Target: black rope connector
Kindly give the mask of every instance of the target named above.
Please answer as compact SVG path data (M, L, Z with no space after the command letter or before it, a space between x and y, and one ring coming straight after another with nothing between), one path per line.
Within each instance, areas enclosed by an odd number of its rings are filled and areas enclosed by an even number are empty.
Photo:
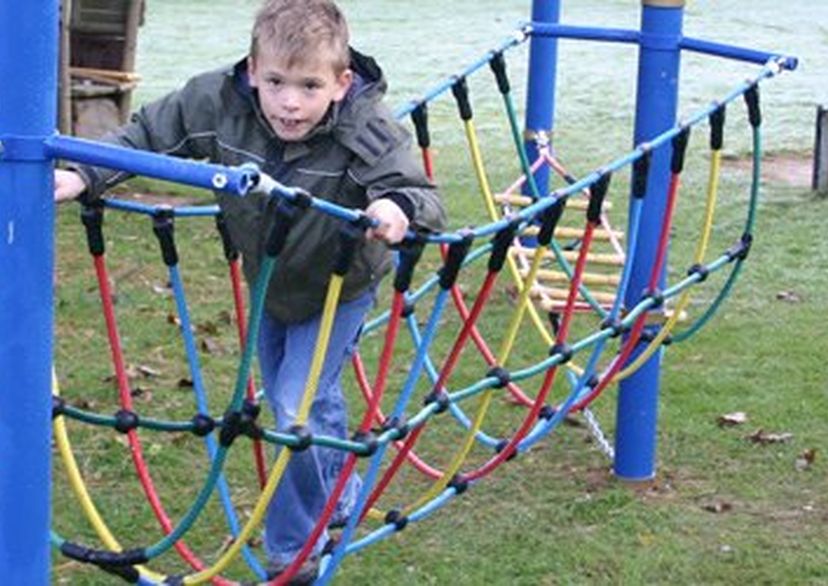
M448 484L447 487L455 489L455 494L459 496L464 493L468 489L469 483L468 479L464 476L460 474L456 474L451 480Z
M688 276L698 275L698 279L697 282L700 283L705 281L709 275L709 268L705 265L698 263L696 263L689 268L687 272Z
M604 201L607 194L611 179L611 172L607 171L602 173L597 181L590 186L590 195L587 213L587 220L594 225L600 222Z
M444 265L439 272L439 281L440 287L444 290L450 289L455 283L464 260L468 252L474 237L472 233L468 232L460 240L449 245L448 253Z
M421 102L411 111L411 116L415 129L418 146L424 149L429 147L431 143L428 125L428 108L426 102Z
M379 446L377 439L373 432L369 431L358 431L351 437L352 441L363 445L363 450L355 454L359 457L368 457L375 454Z
M255 422L260 412L260 405L253 403L249 400L245 400L242 406L240 425L241 425L241 432L246 436L255 440L260 440L265 436L263 429Z
M122 409L114 414L115 422L114 427L119 433L125 434L139 427L139 418L137 414L128 410Z
M178 265L178 256L175 244L174 235L174 216L171 208L164 207L159 209L153 217L153 230L159 242L161 249L163 260L166 266L171 267Z
M81 219L86 231L88 249L90 254L97 257L103 255L105 251L105 245L102 233L102 229L104 209L102 200L96 200L82 207L81 214Z
M192 433L198 437L204 437L212 433L216 426L216 423L214 419L206 414L199 413L191 418L192 428Z
M539 245L545 247L549 245L551 241L558 223L566 205L566 199L560 197L556 193L549 197L557 197L556 201L549 207L544 210L540 215L541 225L537 240Z
M407 318L412 315L416 312L416 303L409 301L405 303L401 313L401 318Z
M401 531L405 529L407 525L409 520L407 516L403 515L402 512L396 509L392 509L388 511L385 517L385 523L388 524L394 525L396 531Z
M499 272L504 265L508 252L520 223L520 220L516 219L511 221L502 229L496 233L492 240L493 246L491 254L488 263L488 270L491 272Z
M240 254L238 249L232 241L227 224L226 218L223 212L219 212L215 218L215 223L221 239L225 257L228 262L232 262L238 259Z
M503 439L498 442L495 448L495 450L498 454L502 452L507 448L509 444L509 440ZM517 457L518 453L513 445L505 459L508 461L514 460Z
M685 126L680 131L672 140L671 172L675 174L678 174L682 172L684 164L686 150L688 145L691 130L691 126Z
M550 356L553 356L557 354L560 354L562 358L559 364L564 364L568 362L572 359L573 355L573 351L570 345L563 343L556 343L550 348L549 353Z
M628 329L624 327L622 320L618 318L610 319L609 317L601 322L600 327L602 330L607 329L611 329L612 332L610 338L617 338Z
M148 562L149 558L146 554L146 550L142 548L138 549L125 550L120 552L93 549L69 542L65 542L60 548L61 552L67 557L81 562L95 565L101 567L118 567L139 565Z
M261 405L248 398L243 401L242 408L242 412L253 420L257 419L261 412Z
M162 583L163 586L184 586L184 576L180 575L169 575Z
M64 399L58 396L52 395L52 408L51 417L54 421L54 419L65 414L66 403Z
M275 212L275 220L273 225L270 230L265 249L266 255L272 258L278 256L281 252L286 244L291 227L298 212L299 206L282 199L278 202Z
M504 58L503 51L497 51L492 57L490 61L490 67L494 74L497 82L498 88L501 94L505 95L510 92L510 84L506 70L506 63Z
M332 272L339 276L344 276L349 270L355 255L358 246L364 235L365 228L361 220L353 223L346 223L341 226L339 236L340 248Z
M660 289L657 288L646 291L644 297L649 299L653 302L649 309L654 309L658 308L662 306L664 302L664 297L663 293Z
M633 187L632 194L634 198L641 199L646 196L650 168L651 164L652 152L649 148L646 148L641 157L636 160L633 164Z
M723 149L724 128L726 117L726 106L723 104L717 107L710 115L709 119L710 127L710 149L716 151Z
M486 374L486 378L493 377L497 379L497 384L495 384L493 388L502 388L508 385L511 381L511 375L509 371L504 368L500 366L495 366L490 369Z
M427 406L433 403L436 403L438 407L434 412L434 414L439 414L444 412L449 408L450 401L448 394L443 391L439 391L435 389L424 398L424 405Z
M593 374L588 381L587 380L586 386L591 389L595 389L600 383L600 379L598 375L594 374Z
M394 289L398 292L403 293L409 289L412 281L414 270L421 257L424 247L422 242L411 242L405 241L399 248L399 263L394 278Z
M383 432L391 430L396 430L397 436L393 439L399 440L405 438L410 431L410 427L404 416L394 416L385 420L381 428Z
M219 436L219 442L221 446L228 448L232 445L236 438L243 433L242 414L240 410L235 410L226 412L221 422L221 430Z
M745 233L738 242L729 248L729 249L725 252L730 262L736 259L743 261L748 257L753 241L753 236L749 233Z
M468 85L465 77L461 76L456 79L452 86L452 92L456 100L461 119L465 121L471 120L473 117L473 113L469 98Z
M132 566L116 567L106 566L104 565L99 567L104 571L110 574L118 577L129 583L137 583L141 580L141 575L138 569Z
M539 411L538 416L539 419L550 420L554 416L557 411L552 405L547 404L542 407Z
M306 450L312 445L312 435L311 431L307 425L295 424L288 428L288 432L296 437L297 441L296 445L289 446L289 449L295 452L301 452Z
M754 83L744 94L745 100L748 110L750 124L754 128L761 126L762 119L760 105L760 99L758 85Z

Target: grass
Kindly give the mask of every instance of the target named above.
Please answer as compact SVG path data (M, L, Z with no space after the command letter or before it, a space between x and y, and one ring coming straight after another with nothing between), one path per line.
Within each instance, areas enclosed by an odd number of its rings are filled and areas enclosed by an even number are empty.
M338 584L740 584L828 584L828 504L825 456L828 373L823 363L828 350L823 321L828 298L828 243L820 236L828 202L802 188L779 183L763 184L755 243L738 286L716 320L689 342L670 347L664 360L658 439L658 476L650 485L632 487L617 481L583 424L565 425L532 450L504 466L434 516L346 561L337 579ZM188 420L195 410L165 271L147 218L108 212L104 229L120 327L138 413L166 419ZM105 414L118 410L94 274L74 205L66 205L58 213L57 333L56 366L68 402ZM225 265L212 220L178 220L176 237L212 413L218 416L229 398L239 357ZM136 481L122 437L111 430L69 422L75 454L103 516L128 547L148 546L161 536ZM194 437L140 431L146 455L165 506L174 522L188 510L209 467L201 443ZM454 227L486 221L451 103L434 107L437 172ZM604 112L585 119L565 117L558 136L569 166L579 176L626 147L627 134L616 114ZM671 278L681 276L695 245L707 176L704 129L694 135L673 236ZM473 85L485 157L496 189L509 183L518 171L497 97ZM741 234L750 175L737 165L726 165L711 255L719 253ZM56 457L53 494L54 528L74 542L98 544L69 490ZM226 471L239 516L248 518L258 495L249 442L243 438L232 448ZM228 533L215 498L186 539L208 563L218 559ZM437 467L445 467L463 435L447 415L432 420L417 450ZM512 308L508 276L503 274L480 326L496 350ZM92 585L118 583L117 578L54 555L53 584ZM429 484L417 473L406 469L380 504L387 509L408 504ZM484 428L494 434L508 434L519 421L523 410L497 398ZM545 345L531 327L523 328L513 358L516 367L532 364L545 354ZM458 389L478 379L485 367L472 351L465 353L451 386ZM384 409L389 410L407 373L412 346L402 342ZM616 389L612 387L594 406L608 434L613 433ZM691 314L698 315L723 283L720 274L695 290ZM727 128L735 143L733 158L743 158L747 131L736 107ZM460 323L450 310L442 322L434 353L444 355ZM614 178L614 225L625 226L626 177ZM203 196L138 179L124 191L175 193L175 198ZM463 273L462 286L470 301L479 286L481 271L477 264ZM362 347L371 373L382 340L378 333L366 336ZM748 438L757 431L793 434L787 442L762 444ZM747 413L747 424L720 428L717 418L736 411ZM152 566L171 574L185 569L170 552ZM439 266L433 250L420 267L420 281ZM361 400L349 382L353 421L361 414ZM591 330L598 321L582 316L575 325L578 334ZM800 470L796 464L806 450L816 450L814 463ZM251 577L240 562L228 574L240 580ZM470 467L484 461L491 453L475 448ZM417 310L422 322L431 307L427 298ZM262 556L260 542L252 541L252 550ZM575 110L576 97L561 107ZM473 413L475 400L463 405Z

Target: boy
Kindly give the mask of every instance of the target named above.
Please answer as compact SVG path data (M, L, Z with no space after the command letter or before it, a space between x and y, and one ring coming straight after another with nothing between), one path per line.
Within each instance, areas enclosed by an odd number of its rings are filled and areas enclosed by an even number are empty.
M410 138L381 103L386 84L375 61L349 48L349 31L343 15L331 0L268 0L258 12L252 32L250 55L232 67L196 76L181 89L141 109L129 124L104 140L125 146L232 165L252 162L283 184L302 187L312 194L347 207L363 209L380 224L369 232L346 276L324 367L308 424L313 434L347 436L346 410L339 379L342 367L353 351L379 279L390 267L390 255L384 243L400 242L410 225L435 232L445 226L444 212L437 193L410 154ZM264 387L280 431L288 429L295 419L312 356L331 267L336 254L340 221L309 209L296 219L269 286L258 349ZM281 572L305 543L345 460L342 451L315 448L294 454L271 504L265 523L265 545L274 574ZM261 194L240 197L216 194L233 239L243 255L245 276L251 284L256 278L267 233L273 219L273 202ZM84 195L92 198L126 177L123 172L80 166L71 171L56 171L55 197L59 201ZM359 478L353 477L336 513L346 517L358 491ZM310 563L296 583L313 580L317 568ZM315 546L318 555L327 539L324 535Z

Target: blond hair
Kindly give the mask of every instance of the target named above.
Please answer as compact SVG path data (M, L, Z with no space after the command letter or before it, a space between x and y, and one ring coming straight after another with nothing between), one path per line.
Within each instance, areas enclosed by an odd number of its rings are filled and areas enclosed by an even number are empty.
M289 66L306 63L315 59L327 49L332 54L334 71L338 74L350 66L349 37L349 29L344 15L334 3L329 0L267 0L257 13L251 35L250 55L253 59L264 50L286 59Z

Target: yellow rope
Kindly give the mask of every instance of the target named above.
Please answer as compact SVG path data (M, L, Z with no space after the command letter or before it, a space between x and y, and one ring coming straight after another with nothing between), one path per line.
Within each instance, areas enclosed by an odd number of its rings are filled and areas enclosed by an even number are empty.
M712 150L707 200L703 222L702 235L696 247L693 264L698 264L702 263L706 253L712 229L717 198L720 173L721 150ZM672 331L679 320L682 313L690 303L691 295L689 288L680 296L674 307L674 313L662 327L658 333L641 354L630 364L618 373L614 380L619 381L624 379L636 372L661 346L663 342Z
M81 474L71 446L63 416L59 416L54 419L53 426L54 435L67 475L70 485L78 500L85 515L103 543L111 551L120 552L124 550L104 521L91 498ZM136 568L144 577L159 583L165 580L166 576L152 571L143 566L136 566ZM53 369L52 378L52 392L55 397L60 395L59 385Z
M278 458L247 523L229 548L213 566L198 573L184 578L184 584L200 584L212 578L224 570L238 554L242 547L249 539L253 531L261 522L266 512L267 508L291 457L292 451L288 449L281 449ZM329 342L337 306L343 283L343 276L333 274L328 288L315 349L302 400L296 418L296 424L302 425L307 421L317 389Z

